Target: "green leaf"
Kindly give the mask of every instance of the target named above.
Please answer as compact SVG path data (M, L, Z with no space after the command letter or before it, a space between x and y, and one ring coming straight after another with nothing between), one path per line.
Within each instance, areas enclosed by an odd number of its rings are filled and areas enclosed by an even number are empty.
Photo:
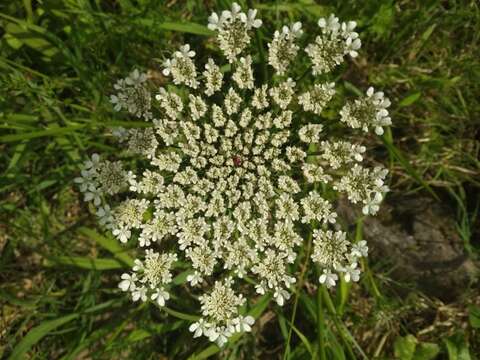
M380 6L376 14L373 16L369 30L381 38L384 38L388 36L392 28L395 17L395 7L392 1L384 1L385 3Z
M288 338L288 332L287 328L286 321L285 317L281 316L278 316L278 319L279 325L282 335L285 340Z
M85 269L92 270L114 270L123 268L127 267L125 265L117 260L113 259L97 258L75 257L65 256L59 256L57 257L48 257L47 259L46 266L59 265L73 266Z
M344 84L345 88L353 93L357 96L362 97L364 92L355 85L347 81L344 81Z
M136 329L130 333L126 339L127 342L131 343L143 340L152 336L153 335L149 332L145 330L141 329Z
M473 328L478 329L480 328L480 308L475 306L469 306L468 308L469 316L469 320L470 324Z
M471 360L471 358L468 347L463 336L460 333L448 339L444 340L447 349L448 355L448 360Z
M190 273L191 275L192 271L190 270L185 270L173 278L172 283L175 285L180 285L185 283L187 278Z
M313 323L314 322L316 321L317 313L316 305L314 301L311 296L307 295L307 294L302 292L301 294L300 292L300 303L305 309L305 313L309 315L312 319Z
M28 31L26 28L14 23L8 23L5 28L6 32L10 35L10 37L18 41L18 43L23 44L35 50L41 52L45 56L49 58L54 56L59 52L58 48L57 48L38 34L32 31ZM19 44L13 43L13 47L17 47ZM12 41L12 39L9 40Z
M440 347L437 344L433 343L420 343L417 347L417 348L414 355L414 360L432 360L436 358L440 351Z
M413 360L418 340L414 336L410 334L404 337L398 337L394 344L394 353L397 358L401 360Z
M77 231L81 234L87 237L92 239L101 246L112 253L115 257L130 267L132 267L134 263L133 259L125 252L125 250L119 243L116 239L110 237L106 237L102 236L93 230L85 227L82 227Z
M159 23L152 19L140 19L136 21L137 24L151 28L154 28L164 30L195 34L196 35L211 36L215 35L215 32L208 29L206 26L195 23L189 22L161 22Z
M29 331L27 335L17 344L10 356L10 360L24 359L26 354L31 348L33 346L49 333L53 330L73 320L79 316L79 314L73 314L53 320L47 321Z
M406 107L411 105L421 98L421 92L416 92L407 96L398 103L398 106L401 107Z
M26 300L19 298L13 294L4 289L0 289L0 299L1 299L15 305L27 308L34 309L36 305L36 301L30 300Z
M310 15L316 18L328 16L332 11L333 8L330 6L316 4L314 0L297 0L297 3L291 3L285 2L281 3L277 2L268 4L257 4L256 7L258 9L270 11L280 11L289 12L302 13L306 15Z
M338 360L346 360L346 356L345 353L346 349L344 345L338 341L336 337L329 331L327 331L328 337L327 344L328 342L328 349L333 355L333 359Z

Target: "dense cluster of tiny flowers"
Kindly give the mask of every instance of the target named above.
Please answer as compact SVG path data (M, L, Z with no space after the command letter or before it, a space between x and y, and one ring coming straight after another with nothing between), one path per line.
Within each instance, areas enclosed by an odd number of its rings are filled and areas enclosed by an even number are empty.
M249 289L248 284L254 282L254 291L259 294L270 294L280 307L290 298L296 279L289 269L297 258L298 250L306 243L305 232L310 232L313 245L311 258L321 270L318 282L330 288L342 277L347 281L358 281L360 276L359 260L369 254L365 240L353 244L337 224L337 214L332 203L321 189L327 188L344 195L354 204L360 204L365 215L375 215L388 188L384 183L388 171L381 167L370 168L364 162L366 148L360 144L328 137L321 115L336 93L335 82L322 80L303 91L288 73L301 51L298 41L303 35L302 23L295 22L274 33L272 42L268 44L268 63L275 71L275 81L261 85L255 78L254 58L246 53L254 29L262 25L254 9L244 13L235 2L231 10L209 16L208 27L216 32L217 43L230 65L230 70L223 72L221 64L209 57L203 67L197 68L194 52L187 43L164 62L163 74L171 79L171 84L150 93L147 76L136 70L115 85L117 93L110 98L116 110L124 110L147 121L150 126L132 129L116 129L113 133L127 154L142 160L137 163L106 160L95 154L85 163L77 182L85 200L94 204L100 223L122 243L136 241L145 255L136 260L132 272L123 274L120 289L131 294L132 300L152 300L162 307L169 298L173 275L179 263L188 264L190 270L186 279L198 295L201 318L189 326L194 337L204 336L222 346L232 334L251 330L254 318L243 313ZM348 56L355 57L361 44L353 22L342 23L333 15L318 22L320 35L302 51L310 57L312 75L328 74ZM390 103L383 93L369 88L365 97L345 104L340 113L339 121L354 129L373 130L379 135L390 122L387 109ZM111 197L119 200L114 205Z
M346 55L353 57L359 56L357 51L362 45L357 33L353 31L356 26L356 22L352 21L340 23L338 18L332 14L328 19L320 18L317 25L321 28L321 35L317 36L314 43L309 44L305 50L311 59L313 67L313 75L328 73L335 67L343 62Z

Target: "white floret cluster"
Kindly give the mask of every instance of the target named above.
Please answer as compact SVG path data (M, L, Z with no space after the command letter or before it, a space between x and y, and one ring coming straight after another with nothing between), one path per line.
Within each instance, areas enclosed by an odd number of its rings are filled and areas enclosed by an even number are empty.
M318 25L321 29L321 34L316 37L315 42L308 45L305 50L311 59L313 67L312 68L314 75L328 73L343 62L346 54L354 58L358 56L358 51L361 46L361 41L357 32L353 31L356 27L356 22L352 21L340 23L338 18L332 14L328 19L322 18L318 20Z
M375 215L388 188L384 182L388 171L380 167L371 168L364 164L366 148L360 144L329 137L322 114L336 94L335 83L323 76L321 81L315 81L315 75L328 74L348 56L355 57L361 44L353 22L342 23L334 16L319 20L320 35L304 49L311 61L312 85L302 90L289 72L301 51L302 25L299 21L277 30L268 46L268 61L275 73L273 82L261 84L255 77L255 58L246 53L254 30L262 25L254 9L244 13L235 2L231 10L210 16L208 27L216 32L217 43L231 66L226 71L211 57L198 69L195 60L196 54L187 43L165 61L163 74L171 79L171 84L150 93L147 76L137 71L115 85L117 93L110 98L116 110L124 110L147 121L147 127L115 130L115 134L129 158L135 156L138 162L109 161L95 154L85 164L77 181L86 201L93 203L100 223L111 231L120 242L136 242L146 252L142 260L137 259L131 273L123 273L119 288L131 294L133 300L154 301L162 307L169 298L173 275L179 263L187 264L190 270L186 280L199 296L201 318L189 326L195 337L204 336L222 346L232 334L251 330L254 318L243 313L252 281L257 294L270 294L281 307L290 298L296 279L289 269L308 240L314 244L311 258L321 269L320 283L332 288L341 276L347 281L358 281L360 276L359 259L368 255L366 241L352 243L338 225L331 194L336 192L345 194L352 203L361 205L365 215ZM366 97L346 104L340 111L340 120L352 128L373 129L380 135L382 127L390 124L387 108L390 104L383 94L370 88Z

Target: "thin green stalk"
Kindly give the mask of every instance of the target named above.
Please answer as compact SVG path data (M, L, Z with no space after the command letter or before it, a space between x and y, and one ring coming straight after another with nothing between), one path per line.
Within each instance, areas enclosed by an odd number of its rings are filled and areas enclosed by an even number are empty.
M308 237L306 257L303 266L300 276L298 285L295 292L295 297L293 309L292 316L290 321L291 325L294 325L298 304L299 296L300 291L303 286L305 273L306 273L307 266L310 256L312 241L313 235L313 231L310 231ZM287 340L286 347L283 359L286 360L290 353L290 343L293 330L293 326L290 327Z
M319 354L320 360L326 360L325 342L324 338L325 330L325 319L324 314L322 294L321 288L319 285L317 292L317 337L319 349Z
M350 345L351 342L354 345L356 349L364 359L368 360L367 356L346 327L343 323L338 317L336 311L335 306L325 285L321 285L320 289L323 295L323 298L327 308L336 327L346 346L347 351L349 355L352 359L357 359Z
M361 259L362 269L367 279L369 286L368 286L373 295L377 301L381 299L382 295L379 290L377 286L373 277L373 275L368 265L368 263L366 259Z
M337 299L337 315L341 318L344 312L346 303L347 303L349 297L351 286L351 282L346 282L341 276L339 289ZM363 217L358 218L356 223L355 238L355 244L362 240L363 236Z
M188 314L183 313L169 308L165 306L161 308L161 309L170 315L182 320L195 321L197 321L200 317L200 316Z

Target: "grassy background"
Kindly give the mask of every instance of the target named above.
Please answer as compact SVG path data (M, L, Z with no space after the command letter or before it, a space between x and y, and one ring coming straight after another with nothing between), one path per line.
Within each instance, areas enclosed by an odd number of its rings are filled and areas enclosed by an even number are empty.
M414 289L402 299L388 289L388 268L365 263L367 274L357 287L343 287L333 299L313 287L316 275L299 267L305 285L285 309L252 299L252 308L261 316L253 335L241 336L218 356L218 349L205 341L191 341L183 314L167 314L150 305L135 305L116 289L121 269L127 267L134 253L122 252L116 242L104 237L72 183L84 158L95 151L113 155L115 149L104 134L116 122L108 100L114 82L137 66L163 81L159 73L161 60L183 41L210 46L204 27L209 12L227 7L229 1L83 0L17 0L0 4L0 304L0 357L47 359L183 359L212 355L230 359L307 359L325 354L326 358L474 359L480 355L480 309L473 305L479 298L478 289L465 289L465 294L452 304L444 304ZM248 2L260 9L260 17L277 27L288 18L311 22L334 11L342 19L358 20L363 44L360 57L343 70L342 83L353 92L370 84L386 90L392 101L393 128L383 138L385 146L378 154L391 169L393 194L425 194L449 205L468 254L478 258L480 225L476 217L480 199L480 61L480 9L477 1L346 1L323 1L303 0L294 2ZM176 310L189 312L190 300L177 300ZM356 236L361 237L361 226L356 227ZM422 329L434 326L425 336ZM438 326L438 316L446 321Z

